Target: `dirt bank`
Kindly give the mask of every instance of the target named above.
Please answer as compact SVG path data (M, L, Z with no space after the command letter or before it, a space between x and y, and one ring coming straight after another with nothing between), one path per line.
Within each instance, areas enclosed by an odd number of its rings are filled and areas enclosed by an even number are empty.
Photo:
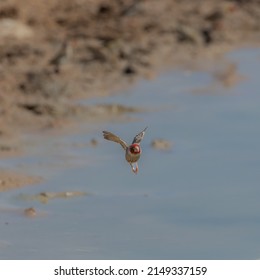
M107 119L115 111L105 108L100 116L100 108L73 104L75 99L106 95L140 77L151 77L158 68L169 63L178 63L191 60L201 56L210 57L246 42L249 43L258 42L260 38L260 0L235 0L231 1L217 0L199 0L195 1L185 0L83 0L2 0L0 4L0 157L16 154L20 151L19 134L24 131L45 128L65 127L68 122L83 119L92 122L96 119ZM127 111L134 108L123 108Z

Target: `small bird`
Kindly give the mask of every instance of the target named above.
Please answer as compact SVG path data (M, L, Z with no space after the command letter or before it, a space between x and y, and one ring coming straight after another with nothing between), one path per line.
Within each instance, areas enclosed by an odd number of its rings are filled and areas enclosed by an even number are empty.
M140 145L140 143L142 140L145 134L147 127L142 131L135 136L131 145L129 145L119 137L116 135L112 133L107 131L103 131L103 135L104 139L115 142L120 144L125 151L125 158L126 160L130 165L134 173L137 174L138 170L138 166L137 162L139 159L142 152ZM135 163L135 168L134 166Z

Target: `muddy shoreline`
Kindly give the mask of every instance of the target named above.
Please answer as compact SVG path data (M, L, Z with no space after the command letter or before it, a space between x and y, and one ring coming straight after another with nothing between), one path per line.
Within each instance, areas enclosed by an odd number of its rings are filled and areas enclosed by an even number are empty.
M20 135L29 131L41 132L41 130L66 128L71 123L84 120L90 123L106 120L139 109L116 104L109 106L85 106L77 104L75 100L107 95L134 82L140 78L152 79L159 70L165 67L183 65L193 67L197 59L209 60L221 56L227 51L246 44L258 44L260 40L260 2L256 0L247 1L237 0L229 1L219 0L178 1L166 0L159 1L153 0L85 0L81 1L57 0L35 0L33 6L29 0L5 0L0 3L0 115L0 158L22 154ZM0 191L17 186L37 182L32 179L27 180L3 171L0 176L4 186ZM233 76L232 69L217 76L228 83Z

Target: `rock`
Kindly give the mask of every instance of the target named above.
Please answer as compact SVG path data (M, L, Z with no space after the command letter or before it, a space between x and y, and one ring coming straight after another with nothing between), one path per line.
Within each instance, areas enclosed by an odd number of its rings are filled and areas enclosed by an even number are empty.
M34 195L20 194L19 197L20 199L28 201L33 201L35 200L45 204L49 202L49 200L60 198L66 199L67 198L71 198L75 197L88 195L88 193L79 191L67 191L63 192L42 192Z
M163 150L170 150L172 146L171 142L167 140L161 139L156 139L152 141L151 145L154 149Z
M16 20L8 18L7 18L0 20L0 37L1 39L10 38L23 39L27 39L33 36L33 30L28 26Z
M24 209L24 212L25 216L30 217L35 217L36 216L36 212L35 208L31 207L29 208Z
M90 144L91 146L96 147L98 145L98 141L97 140L93 138L92 140L91 138Z

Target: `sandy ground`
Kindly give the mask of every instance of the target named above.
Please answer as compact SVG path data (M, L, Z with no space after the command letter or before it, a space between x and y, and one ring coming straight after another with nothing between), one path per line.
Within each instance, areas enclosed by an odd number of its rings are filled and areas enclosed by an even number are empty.
M0 192L6 191L11 189L21 187L27 185L37 184L37 183L41 182L41 178L37 177L30 176L22 174L17 173L12 171L4 170L0 170Z
M74 102L80 98L88 98L107 95L133 82L139 78L153 78L156 72L163 67L184 64L192 65L197 58L209 59L221 55L226 51L246 43L251 44L258 43L260 38L260 0L228 0L199 0L195 1L185 0L77 0L1 0L0 5L0 157L18 155L21 151L21 143L19 135L28 131L34 131L38 133L43 129L56 129L67 127L69 123L83 120L91 123L121 116L125 112L137 110L139 108L130 108L115 104L94 106L84 106ZM0 191L36 182L34 178L19 175L2 170L0 174ZM232 65L220 73L215 76L228 86L237 81L236 70Z

